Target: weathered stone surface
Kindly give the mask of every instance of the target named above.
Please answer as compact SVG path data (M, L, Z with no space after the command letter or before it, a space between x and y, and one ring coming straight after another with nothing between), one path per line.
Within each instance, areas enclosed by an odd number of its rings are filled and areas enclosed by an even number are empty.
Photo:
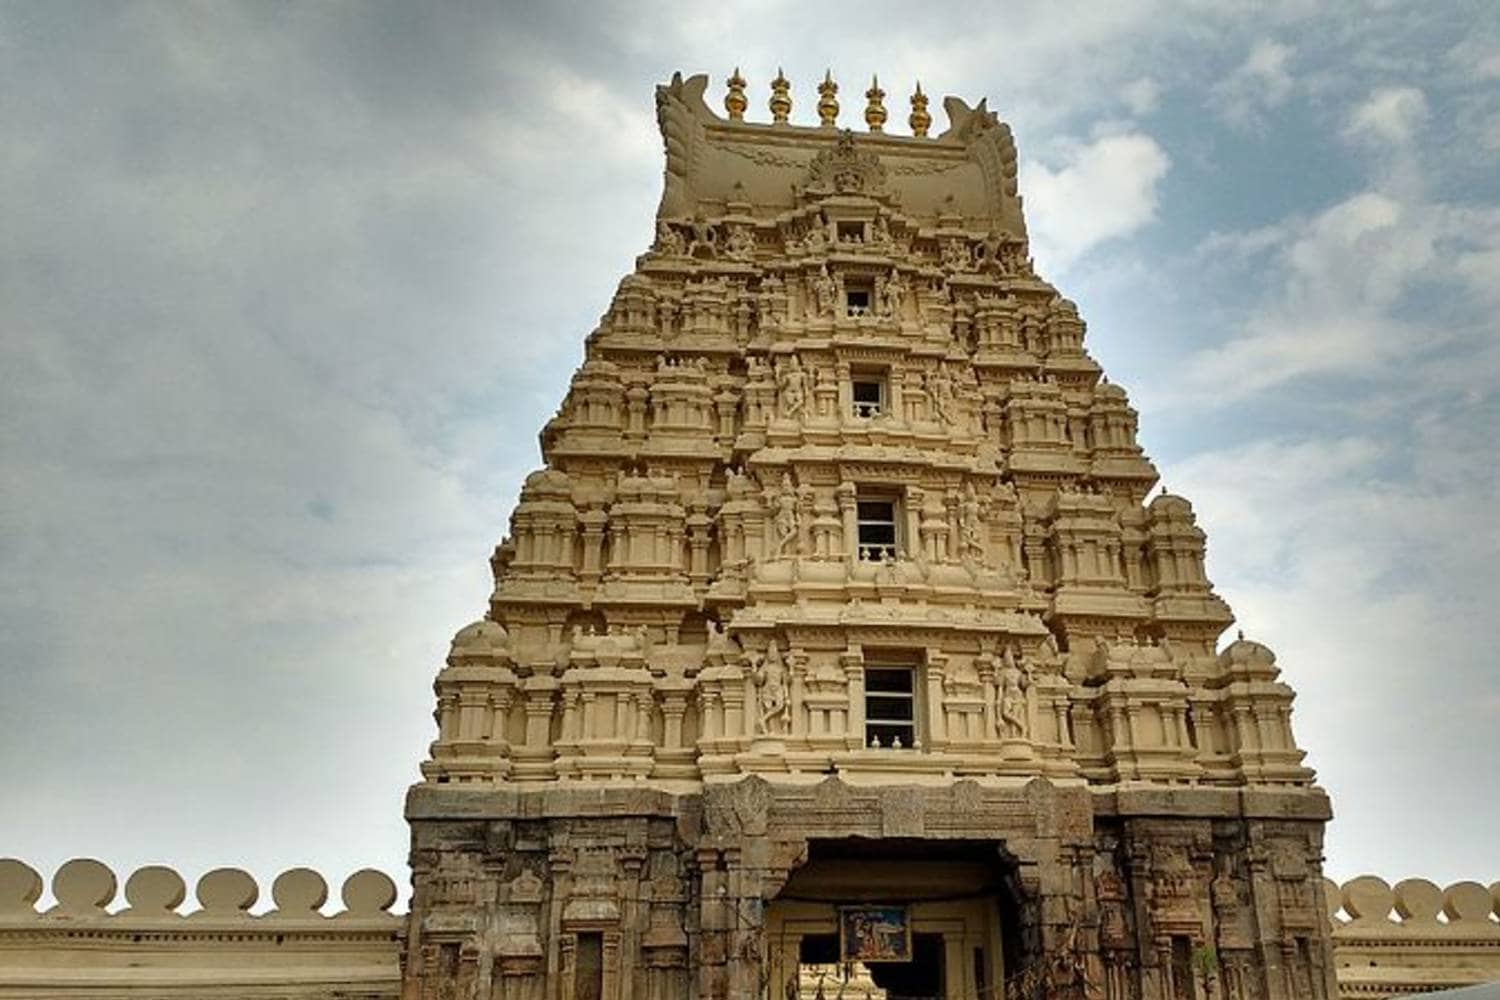
M985 106L945 99L951 127L935 138L915 97L912 138L889 135L878 83L866 91L868 134L837 131L837 84L820 86L823 128L746 123L745 81L734 75L722 120L703 103L705 77L675 78L656 92L667 166L654 243L620 285L542 442L543 467L526 478L507 538L496 548L489 615L459 632L436 683L438 736L408 801L415 895L403 956L407 994L422 997L778 997L803 988L804 941L832 940L841 901L898 903L911 933L936 939L950 997L1045 983L1053 996L1290 998L1332 995L1332 972L1319 864L1328 805L1290 732L1291 697L1268 648L1243 638L1216 650L1232 617L1203 574L1204 537L1185 498L1150 494L1157 474L1137 444L1135 413L1086 352L1078 309L1031 269L1010 132ZM1448 904L1467 914L1478 897L1464 889Z

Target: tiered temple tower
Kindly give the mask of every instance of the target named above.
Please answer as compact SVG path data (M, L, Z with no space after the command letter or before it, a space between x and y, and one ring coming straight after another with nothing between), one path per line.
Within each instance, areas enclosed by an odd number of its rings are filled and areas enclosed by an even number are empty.
M1328 805L1290 732L1291 694L1266 647L1242 639L1216 650L1233 617L1204 577L1204 537L1185 498L1152 491L1158 475L1136 442L1136 414L1087 353L1078 309L1031 269L1011 132L986 106L945 98L949 128L932 138L926 96L912 94L911 136L889 134L879 84L867 91L866 132L839 131L835 83L820 85L820 128L789 125L789 83L773 82L770 124L745 122L745 83L736 71L720 118L703 101L706 77L675 78L655 94L667 162L654 242L621 283L541 444L544 467L527 478L507 537L492 555L495 583L488 616L460 631L436 683L438 737L407 802L415 892L403 960L407 999L650 1000L795 997L804 969L838 967L895 997L1322 998L1334 995L1319 863Z

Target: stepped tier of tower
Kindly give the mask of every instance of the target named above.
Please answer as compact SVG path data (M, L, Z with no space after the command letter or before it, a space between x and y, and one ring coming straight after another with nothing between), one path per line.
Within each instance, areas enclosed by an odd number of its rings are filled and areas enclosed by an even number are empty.
M1136 412L1086 351L1078 309L1032 270L1009 130L981 105L946 100L951 127L936 138L752 123L715 116L702 101L702 76L657 89L668 166L654 243L620 285L557 414L540 434L545 467L529 476L493 565L495 584L488 617L460 631L437 681L439 736L422 771L432 783L640 781L682 787L754 773L776 780L920 781L1041 776L1094 783L1311 786L1289 726L1291 697L1267 648L1243 639L1215 652L1232 616L1204 576L1205 538L1184 498L1152 491L1158 476L1136 441Z

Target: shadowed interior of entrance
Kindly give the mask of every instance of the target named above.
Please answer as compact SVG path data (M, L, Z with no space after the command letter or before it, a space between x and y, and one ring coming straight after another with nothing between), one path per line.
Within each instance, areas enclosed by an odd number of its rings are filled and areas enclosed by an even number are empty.
M888 1000L920 1000L982 996L995 989L1018 963L1020 912L1016 864L999 842L851 838L811 842L806 862L792 874L782 892L771 902L768 925L770 981L778 987L771 995L816 996L821 983L824 996L837 996L841 986L877 987ZM883 912L895 955L866 961L850 961L849 914L873 910Z

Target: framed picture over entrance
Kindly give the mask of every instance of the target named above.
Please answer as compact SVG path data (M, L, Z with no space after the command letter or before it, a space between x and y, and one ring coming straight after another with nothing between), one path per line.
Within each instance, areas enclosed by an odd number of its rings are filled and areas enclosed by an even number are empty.
M839 908L840 958L841 962L910 962L912 958L912 937L908 910L906 906L893 905L889 906L847 906Z

